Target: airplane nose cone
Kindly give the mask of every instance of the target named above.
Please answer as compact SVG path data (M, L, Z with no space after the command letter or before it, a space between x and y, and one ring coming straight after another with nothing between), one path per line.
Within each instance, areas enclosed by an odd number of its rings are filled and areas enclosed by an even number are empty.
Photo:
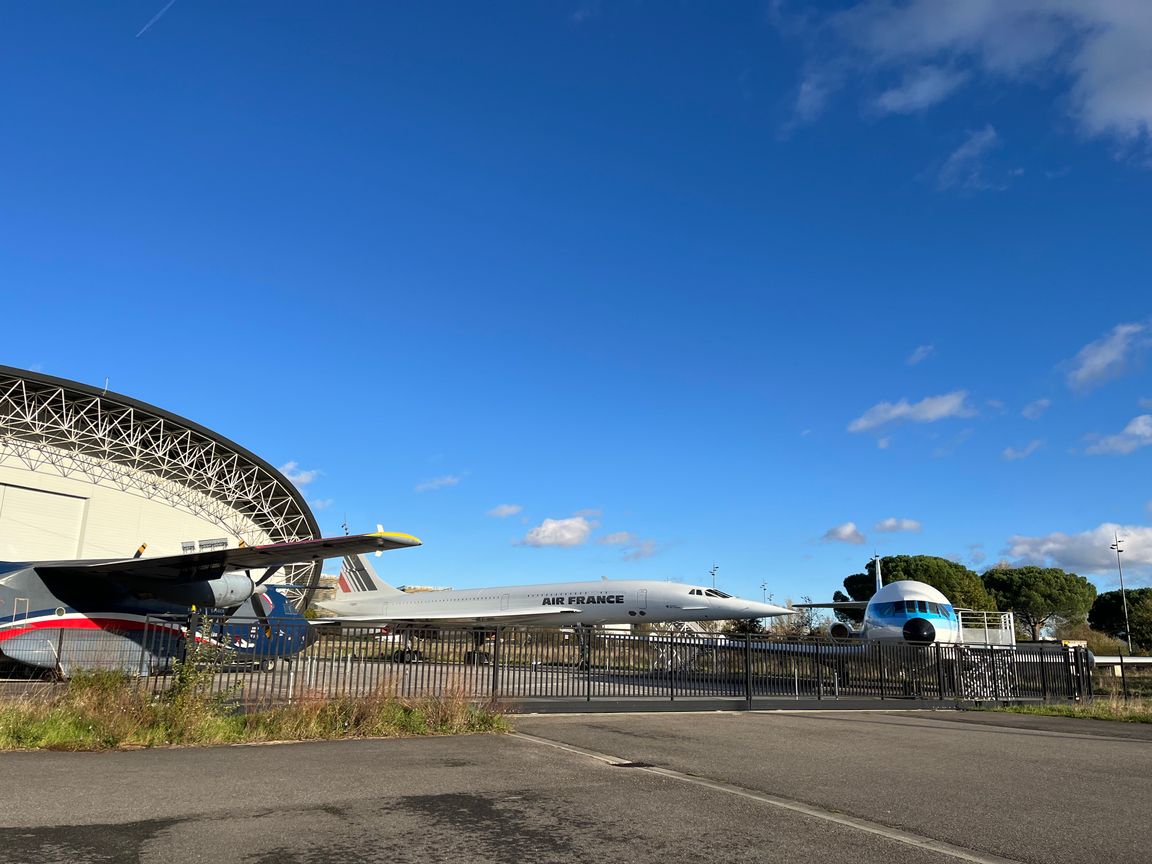
M903 636L906 641L916 643L930 643L934 641L935 637L935 629L931 623L925 619L921 618L912 618L907 621L903 628Z
M740 613L740 618L761 618L797 614L794 610L770 604L749 601Z

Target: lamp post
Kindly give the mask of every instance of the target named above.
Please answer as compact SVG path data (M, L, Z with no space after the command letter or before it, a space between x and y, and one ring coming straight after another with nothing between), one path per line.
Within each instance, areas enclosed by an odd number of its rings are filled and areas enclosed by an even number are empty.
M762 581L760 585L762 592L762 602L767 603L767 590L768 584L766 581Z
M1116 553L1125 625L1125 635L1129 650L1129 657L1132 653L1132 646L1128 613L1121 560L1121 554L1123 551L1122 544L1123 540L1114 533L1114 543L1110 546Z

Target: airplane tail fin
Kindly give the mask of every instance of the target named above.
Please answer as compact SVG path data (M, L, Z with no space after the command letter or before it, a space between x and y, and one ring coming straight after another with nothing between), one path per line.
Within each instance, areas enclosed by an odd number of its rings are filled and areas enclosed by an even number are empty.
M402 594L399 590L389 585L379 578L365 556L361 555L344 556L341 570L337 584L337 598L346 598L357 595L363 596L368 592L377 592L376 596L390 594Z

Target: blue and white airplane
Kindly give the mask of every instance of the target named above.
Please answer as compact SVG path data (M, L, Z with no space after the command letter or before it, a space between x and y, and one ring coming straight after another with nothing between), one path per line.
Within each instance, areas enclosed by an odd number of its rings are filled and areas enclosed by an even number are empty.
M838 621L829 626L828 633L832 638L906 642L915 644L956 643L961 641L960 625L957 613L948 599L938 590L924 583L912 580L895 581L885 586L881 584L880 560L878 555L874 560L877 585L876 593L867 601L797 604L802 608L864 609L864 622L858 630Z

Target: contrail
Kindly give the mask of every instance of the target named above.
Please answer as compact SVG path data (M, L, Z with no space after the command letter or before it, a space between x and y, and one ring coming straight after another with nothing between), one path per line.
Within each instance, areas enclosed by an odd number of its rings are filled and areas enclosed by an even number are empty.
M146 32L158 21L162 18L165 14L174 4L177 0L170 0L153 18L148 21L140 31L136 34L136 38L138 38Z

